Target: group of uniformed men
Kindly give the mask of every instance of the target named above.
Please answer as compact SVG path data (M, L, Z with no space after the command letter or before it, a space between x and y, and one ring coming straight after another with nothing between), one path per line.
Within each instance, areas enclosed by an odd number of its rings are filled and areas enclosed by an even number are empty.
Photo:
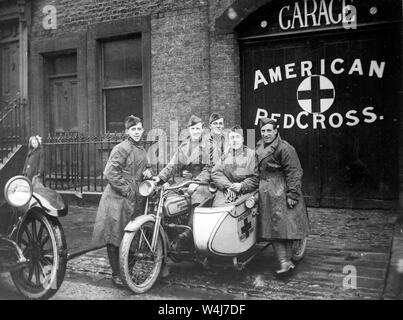
M190 117L187 126L190 135L179 147L168 164L157 176L153 176L148 163L146 151L141 142L144 131L142 120L134 116L127 117L125 123L127 139L113 148L104 171L108 184L101 198L94 228L93 241L106 244L115 284L120 285L118 256L120 244L126 224L142 213L145 199L138 192L139 183L144 179L152 179L157 183L167 183L178 168L182 178L200 182L189 184L188 191L191 196L192 211L205 200L213 196L209 190L208 183L214 182L218 189L214 196L213 207L234 201L239 195L251 192L259 188L259 219L258 223L259 237L271 240L279 261L280 267L276 272L280 274L288 272L295 267L292 261L292 248L294 241L304 239L309 233L308 217L301 189L302 170L297 153L291 145L280 138L276 120L264 117L260 122L261 139L257 144L255 150L244 145L243 129L237 125L226 131L224 116L214 111L209 118L209 130L205 133L202 119L194 115ZM190 230L186 230L179 237L175 245L180 246L188 244L192 236ZM192 227L192 214L188 222Z

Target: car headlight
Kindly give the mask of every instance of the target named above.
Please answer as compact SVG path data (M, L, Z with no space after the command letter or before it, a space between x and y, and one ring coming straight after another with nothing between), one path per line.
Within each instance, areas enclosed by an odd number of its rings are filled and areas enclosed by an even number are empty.
M147 197L153 194L155 190L155 182L150 180L145 180L147 181L142 182L139 187L139 192L141 196L146 197Z
M31 199L33 192L33 188L31 182L26 177L22 176L15 176L8 181L5 186L4 191L5 200L6 200L8 204L14 207L22 207L26 205Z
M249 197L245 202L245 206L249 209L253 208L255 206L256 202L256 198L253 196Z

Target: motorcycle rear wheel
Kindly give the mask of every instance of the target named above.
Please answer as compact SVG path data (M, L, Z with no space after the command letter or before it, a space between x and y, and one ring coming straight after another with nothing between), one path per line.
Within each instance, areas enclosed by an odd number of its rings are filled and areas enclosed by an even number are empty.
M121 279L129 289L135 293L143 293L152 288L160 273L164 257L163 246L163 241L160 233L158 234L156 247L154 253L152 252L151 247L152 238L155 224L152 222L144 222L136 232L127 232L125 233L120 246L120 269Z
M12 280L20 293L29 299L43 300L52 297L59 289L63 281L65 274L67 262L67 247L64 233L59 221L55 219L38 212L31 212L26 217L17 233L16 242L20 247L24 255L29 261L27 266L17 271L11 273Z

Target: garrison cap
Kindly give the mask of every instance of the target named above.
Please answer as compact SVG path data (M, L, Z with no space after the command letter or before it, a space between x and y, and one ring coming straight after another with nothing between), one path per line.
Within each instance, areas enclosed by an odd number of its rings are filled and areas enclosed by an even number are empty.
M126 116L125 123L125 129L129 129L130 128L133 126L137 125L138 123L142 123L142 119L138 117L131 115L127 117Z
M210 115L209 120L209 124L210 124L215 121L220 119L224 119L224 116L221 114L217 112L214 112Z
M261 118L259 124L260 128L261 128L266 125L268 124L272 124L274 129L276 129L278 126L278 124L276 120L271 118L267 118L267 117L265 118Z
M202 123L202 119L200 117L193 115L192 115L189 120L187 126L188 127L194 126L195 125L199 123Z

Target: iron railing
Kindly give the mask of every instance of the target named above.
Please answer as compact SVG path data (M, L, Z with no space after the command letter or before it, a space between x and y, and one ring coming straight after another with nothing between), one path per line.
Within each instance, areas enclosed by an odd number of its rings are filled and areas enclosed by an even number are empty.
M26 140L26 128L25 123L26 115L25 100L18 97L8 103L3 105L0 111L0 165L13 149Z
M104 169L112 148L127 137L123 134L115 133L102 136L86 136L79 134L68 133L52 137L47 137L43 142L45 160L44 185L55 190L68 190L81 192L102 192L108 183L103 175ZM168 143L156 140L157 141L141 141L147 151L153 173L157 174L169 160Z

